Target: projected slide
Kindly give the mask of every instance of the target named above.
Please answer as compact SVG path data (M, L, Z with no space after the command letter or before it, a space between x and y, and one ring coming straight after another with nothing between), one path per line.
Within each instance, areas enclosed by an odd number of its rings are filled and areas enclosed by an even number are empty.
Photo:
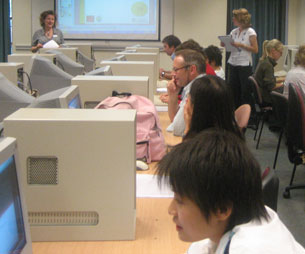
M159 30L159 0L81 0L57 0L58 27L63 31L65 38L94 39L118 39L122 40L126 39L143 40L158 40Z

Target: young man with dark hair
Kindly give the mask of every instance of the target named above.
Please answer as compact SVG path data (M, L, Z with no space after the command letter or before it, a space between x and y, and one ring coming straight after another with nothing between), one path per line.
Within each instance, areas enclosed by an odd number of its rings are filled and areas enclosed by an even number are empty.
M163 48L167 55L171 57L172 60L174 60L175 56L175 50L181 43L180 39L174 35L169 35L163 38L165 39L162 40L163 46ZM171 80L171 71L166 71L162 68L160 68L159 72L160 78Z
M231 132L215 129L202 131L196 136L174 147L158 164L157 171L159 182L168 181L174 192L175 196L168 209L173 218L180 240L194 242L186 253L191 254L244 254L248 253L275 254L281 253L290 254L298 254L305 253L304 249L294 238L273 210L263 204L261 172L258 163L241 138Z

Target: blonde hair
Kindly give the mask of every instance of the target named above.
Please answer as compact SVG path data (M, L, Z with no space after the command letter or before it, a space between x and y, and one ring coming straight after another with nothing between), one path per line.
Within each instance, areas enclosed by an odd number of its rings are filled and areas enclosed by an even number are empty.
M271 52L272 49L279 51L283 50L283 46L282 42L276 39L271 39L273 40L265 40L263 43L263 53L261 58L259 59L261 60L265 59Z
M241 24L242 28L246 28L251 27L251 15L248 11L248 10L244 8L239 8L241 9L237 9L233 10L233 16L237 21L237 22Z
M305 69L305 43L304 45L300 45L300 46L295 56L294 64L296 65L300 65L304 67Z

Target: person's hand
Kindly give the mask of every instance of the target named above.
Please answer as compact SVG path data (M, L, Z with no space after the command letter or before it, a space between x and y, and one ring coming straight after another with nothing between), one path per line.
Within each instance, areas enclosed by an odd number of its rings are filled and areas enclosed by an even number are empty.
M37 50L40 48L43 48L43 45L40 43L39 42L36 46Z
M168 82L167 86L168 96L178 96L178 94L180 90L181 89L177 86L175 78L174 78Z
M159 71L159 78L163 78L162 73L163 72L165 72L163 68L160 68Z
M190 100L189 96L186 100L186 102L184 106L184 115L185 127L185 131L184 133L186 134L190 128L191 121L192 117L192 111L193 113L192 109L191 104L189 100Z
M244 45L242 43L234 42L232 42L231 45L237 48L240 48Z
M165 94L161 94L159 97L161 101L161 102L166 103L168 103L169 99L168 93L163 93Z

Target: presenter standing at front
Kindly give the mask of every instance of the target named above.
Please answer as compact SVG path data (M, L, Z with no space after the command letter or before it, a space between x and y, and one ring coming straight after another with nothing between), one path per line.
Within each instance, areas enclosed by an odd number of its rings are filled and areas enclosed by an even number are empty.
M52 40L53 40L59 45L63 44L64 42L63 34L62 34L61 30L57 29L55 26L57 18L56 15L53 10L47 10L49 11L45 11L40 14L40 24L42 28L42 29L37 30L34 34L32 40L32 47L31 49L33 53L38 51L40 47L41 48L42 48L44 44Z
M230 57L228 61L229 70L228 79L228 83L233 91L235 106L237 108L243 104L249 104L253 106L251 95L251 90L248 84L248 78L252 73L252 53L258 53L258 49L257 36L255 30L251 26L251 15L246 9L242 8L241 9L233 10L233 23L237 28L233 29L230 34L234 42L231 44L239 49L235 52L231 52Z

